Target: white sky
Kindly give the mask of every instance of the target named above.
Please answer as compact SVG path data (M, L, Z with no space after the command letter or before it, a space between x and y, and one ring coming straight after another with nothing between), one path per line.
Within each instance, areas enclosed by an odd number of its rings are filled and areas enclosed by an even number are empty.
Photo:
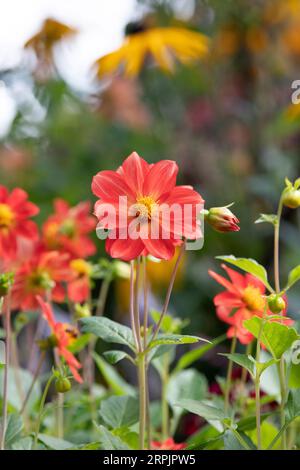
M63 45L56 55L57 65L63 78L71 84L76 90L87 91L91 85L91 79L90 68L95 59L117 48L122 42L125 25L131 20L139 18L141 14L141 7L137 5L136 0L0 0L0 70L17 65L21 61L24 42L38 31L44 19L50 17L79 29L79 34ZM0 138L7 133L16 111L16 105L15 98L0 79ZM195 0L171 0L171 4L179 16L186 18L192 14ZM18 90L19 96L23 90Z

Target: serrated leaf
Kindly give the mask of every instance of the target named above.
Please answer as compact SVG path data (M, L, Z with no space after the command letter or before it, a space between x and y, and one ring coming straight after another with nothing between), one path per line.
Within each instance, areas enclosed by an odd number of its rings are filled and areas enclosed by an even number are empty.
M188 399L184 399L179 402L174 404L174 406L177 406L189 412L197 415L203 418L208 421L221 421L225 419L225 415L223 410L212 405L209 405L203 402Z
M299 338L298 334L295 329L277 322L269 322L260 318L254 315L252 318L243 322L244 327L256 338L258 338L261 328L262 322L265 322L262 328L261 335L261 341L266 347L272 355L274 359L280 359L284 352L288 350L292 346L293 342Z
M122 395L130 395L134 396L136 393L134 388L127 383L117 371L117 370L108 363L96 353L93 353L93 357L97 366L99 370L102 374L107 384L115 394Z
M253 361L245 354L233 353L229 354L221 353L220 355L227 357L230 360L244 368L253 376L254 376L255 372L255 365Z
M173 344L176 345L187 344L191 344L199 341L210 342L207 340L196 336L186 335L164 334L166 335L159 335L157 339L151 342L148 347L148 351L155 347L161 345Z
M105 317L91 317L87 318L84 318L80 320L82 327L82 332L87 333L91 333L105 341L109 343L116 343L125 345L134 351L134 341L131 329L126 326L120 324L109 319Z
M115 350L110 350L112 351L107 351L103 353L103 355L107 360L109 363L113 365L117 363L128 356L127 352Z
M99 411L101 418L109 427L114 428L129 427L134 424L139 420L139 405L137 400L131 396L113 396L101 401L100 411Z
M298 265L298 266L291 270L288 277L288 281L287 284L284 289L285 291L287 290L300 280L300 265Z
M108 430L103 426L97 426L97 428L100 434L100 446L101 450L130 450L130 449L127 444L122 441L119 437L114 435Z
M274 227L278 222L278 218L276 214L260 214L260 216L255 222L255 224L264 223L269 223L273 225Z
M268 281L267 273L264 267L255 260L250 258L237 258L232 255L227 256L217 256L216 258L226 262L235 266L246 272L251 274L260 280L270 292L274 292Z
M182 355L178 361L176 366L173 372L177 372L188 367L194 362L198 360L209 351L222 342L227 338L226 334L220 336L213 340L210 344L206 344L196 349L193 349Z

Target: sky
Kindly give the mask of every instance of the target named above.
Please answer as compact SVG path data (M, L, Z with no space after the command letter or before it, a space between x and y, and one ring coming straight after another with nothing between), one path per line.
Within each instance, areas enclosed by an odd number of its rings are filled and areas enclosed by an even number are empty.
M137 19L141 16L142 10L135 0L0 0L0 70L13 67L21 63L23 48L24 43L39 30L44 19L50 17L74 27L79 30L79 34L71 40L63 44L56 54L56 63L63 78L76 90L84 92L88 91L92 87L90 68L94 61L101 56L116 49L122 43L125 25L130 21ZM0 79L0 139L7 133L17 110L16 95L18 99L29 90L22 89L23 84L19 84L17 90L9 90ZM175 8L176 14L184 19L191 15L194 7L194 0L170 0L171 5ZM38 103L35 104L38 109Z

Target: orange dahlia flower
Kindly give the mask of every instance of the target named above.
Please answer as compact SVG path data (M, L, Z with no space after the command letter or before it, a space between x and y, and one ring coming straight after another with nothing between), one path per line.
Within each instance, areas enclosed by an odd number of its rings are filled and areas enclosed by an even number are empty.
M174 438L169 438L162 442L156 441L152 441L151 444L151 449L154 450L181 450L187 447L187 444L183 443L175 443L173 439Z
M84 260L79 258L80 259L75 259L70 262L71 276L67 289L68 297L72 302L81 303L89 299L90 295L90 277L92 272L92 268L91 264Z
M227 337L232 338L235 334L242 344L248 344L253 340L253 336L249 331L244 328L243 323L246 320L256 316L262 317L266 307L265 287L261 281L252 275L248 273L244 275L230 268L223 264L222 267L227 273L230 279L229 280L209 269L210 276L214 278L218 283L225 287L226 290L218 294L214 298L214 303L217 315L221 320L230 325L230 327L227 332ZM289 325L293 321L289 319L285 319L284 323ZM272 315L271 311L267 308L266 315ZM286 315L286 310L282 313Z
M72 374L74 378L77 382L82 383L83 381L78 371L82 366L72 353L68 349L68 348L76 338L78 333L76 329L72 325L55 321L53 312L49 303L44 302L40 296L36 296L36 300L41 308L45 319L48 323L52 333L54 341L55 346L57 349L58 353L66 362L69 367Z
M47 249L61 250L69 253L71 257L82 258L89 256L95 253L96 247L88 235L95 227L96 221L94 217L90 215L90 202L82 202L71 208L68 203L61 199L56 199L54 202L55 213L49 217L42 227L43 241Z
M65 298L65 290L62 283L71 280L71 274L69 264L69 255L66 253L64 254L57 251L45 251L39 246L37 246L31 258L24 261L17 270L15 276L15 280L12 291L12 304L13 308L20 308L24 310L36 309L38 305L36 298L37 295L45 297L47 293L51 293L51 297L55 302L62 302Z
M174 161L164 160L154 164L149 164L134 151L116 171L101 171L93 178L92 191L99 199L95 205L95 214L99 222L97 229L109 232L106 241L106 250L111 257L128 261L134 259L140 255L146 255L150 254L160 259L170 259L174 256L175 247L182 242L183 238L196 239L201 237L198 215L203 207L204 199L190 186L176 186L178 167Z
M16 257L19 238L24 238L32 240L36 240L38 237L38 232L36 224L28 218L37 215L40 209L34 204L28 200L28 196L26 192L19 188L14 188L10 194L4 186L0 186L0 257L6 260L10 260Z

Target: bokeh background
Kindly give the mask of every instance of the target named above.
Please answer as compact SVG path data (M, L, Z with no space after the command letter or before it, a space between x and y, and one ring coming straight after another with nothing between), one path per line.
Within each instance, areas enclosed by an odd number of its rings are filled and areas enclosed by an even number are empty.
M162 159L175 159L180 167L180 183L194 185L204 198L208 208L235 202L234 211L241 221L240 233L221 235L206 227L204 250L189 253L181 270L172 304L173 313L190 321L186 331L213 337L225 331L225 327L216 319L212 299L219 288L207 274L208 269L220 269L214 256L228 254L255 258L272 270L272 230L268 224L253 225L260 213L274 213L286 176L295 180L300 174L300 107L291 104L292 82L300 77L300 0L140 0L64 0L11 0L2 5L0 24L0 182L10 187L21 186L29 192L30 198L41 207L40 223L52 212L52 198L63 197L73 204L86 199L94 200L90 188L92 176L101 169L114 169L134 150L150 162ZM136 77L126 78L121 71L110 78L98 79L93 64L95 60L119 47L124 40L125 32L160 26L179 26L206 34L211 39L207 56L191 64L177 64L173 73L165 73L149 59ZM282 276L300 261L299 217L296 211L285 210L282 228ZM117 316L126 310L126 283L119 283L109 294L110 315ZM153 268L153 294L158 305L165 288L170 268L165 262ZM57 35L46 36L44 20L51 18L61 23ZM289 300L289 313L296 318L299 311L299 286ZM99 240L99 256L104 255L103 246ZM69 28L77 31L68 35Z

